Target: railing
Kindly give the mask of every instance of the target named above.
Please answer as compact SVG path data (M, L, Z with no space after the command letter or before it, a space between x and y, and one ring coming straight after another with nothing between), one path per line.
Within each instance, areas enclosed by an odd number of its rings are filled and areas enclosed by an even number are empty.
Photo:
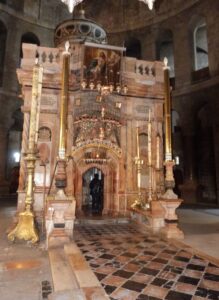
M138 60L134 58L126 57L123 59L122 74L122 78L125 82L127 78L128 79L133 79L133 77L135 81L143 84L147 84L152 85L156 82L163 82L163 63L158 61L153 62L149 61Z
M42 47L36 45L30 44L24 44L26 43L22 44L23 55L23 59L21 61L21 68L32 68L35 63L36 58L38 58L39 62L44 68L48 68L48 67L53 69L56 68L60 68L60 62L61 64L60 55L60 51L58 48L54 48Z
M140 84L151 85L155 84L155 82L163 82L163 63L158 61L153 62L149 61L137 60L136 58L124 57L122 61L121 79L126 83L126 81L133 81L140 83ZM32 44L27 44L23 43L22 46L23 54L23 58L21 61L21 68L26 69L32 69L35 62L36 57L38 57L39 61L45 69L55 70L60 71L62 61L61 58L61 48L56 48L42 47ZM83 65L81 60L82 58L83 49L79 47L72 54L71 64L71 68L79 70L81 65Z

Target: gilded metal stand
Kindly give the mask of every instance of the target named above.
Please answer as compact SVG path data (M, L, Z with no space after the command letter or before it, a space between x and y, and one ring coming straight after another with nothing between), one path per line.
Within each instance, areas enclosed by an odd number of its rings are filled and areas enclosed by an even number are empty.
M173 168L175 164L175 162L172 158L172 146L171 125L171 98L170 93L169 72L168 61L166 57L164 60L164 79L165 101L164 105L165 129L165 161L164 165L166 170L165 179L165 183L166 191L164 195L162 195L162 198L169 199L176 199L178 198L176 194L173 192L174 185L175 187L175 182L173 174Z
M27 163L27 186L25 202L25 210L19 214L18 218L18 222L15 228L8 234L8 239L13 242L16 238L22 240L29 241L35 244L39 239L39 237L35 225L33 212L32 207L34 199L33 195L34 189L34 174L36 158L36 144L38 127L39 109L39 104L42 86L43 69L36 63L33 69L32 99L31 105L30 118L29 138L28 145L28 149L27 154L25 159Z
M137 126L136 133L137 151L137 156L136 156L134 161L137 168L137 180L138 194L137 198L131 206L133 208L142 208L144 207L144 203L142 198L141 187L141 173L143 162L143 161L140 157L139 137L139 129Z
M68 98L69 78L70 58L70 54L69 49L70 45L68 41L65 45L65 50L63 53L63 65L62 78L61 91L60 114L60 123L59 142L59 146L57 164L57 172L55 178L55 184L58 190L57 195L56 197L61 198L66 197L65 194L64 190L67 184L66 168L67 162L66 152L67 136L67 120L68 102Z

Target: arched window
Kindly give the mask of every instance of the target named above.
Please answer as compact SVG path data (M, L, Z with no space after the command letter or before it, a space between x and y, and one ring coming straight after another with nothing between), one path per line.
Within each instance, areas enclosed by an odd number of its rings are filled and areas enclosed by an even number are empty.
M157 42L157 50L156 48L157 55L157 59L163 61L166 56L168 60L168 64L170 67L170 78L174 78L175 77L174 60L173 38L173 35L171 31L172 30L164 30L166 31L162 31L158 37Z
M139 40L135 38L131 37L133 38L128 38L125 42L126 52L126 56L131 57L138 58L136 59L141 59L141 44Z
M193 32L194 55L194 67L195 71L208 67L208 46L207 33L207 29L206 24L204 20L203 20L198 23Z
M2 86L3 80L4 64L5 53L6 47L7 31L7 30L3 22L0 21L0 86Z
M20 58L23 58L22 48L22 44L25 43L34 44L40 46L40 41L37 36L33 33L32 32L28 32L24 34L23 34L21 38L20 56Z

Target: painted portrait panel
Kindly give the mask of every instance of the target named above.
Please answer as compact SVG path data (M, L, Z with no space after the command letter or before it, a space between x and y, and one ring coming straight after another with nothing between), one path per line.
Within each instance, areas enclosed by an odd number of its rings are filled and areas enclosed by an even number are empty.
M115 85L120 82L120 70L121 64L122 50L116 50L108 48L104 48L91 46L85 46L84 64L83 68L84 78L88 84L92 81L95 85L99 82L102 85L111 83Z

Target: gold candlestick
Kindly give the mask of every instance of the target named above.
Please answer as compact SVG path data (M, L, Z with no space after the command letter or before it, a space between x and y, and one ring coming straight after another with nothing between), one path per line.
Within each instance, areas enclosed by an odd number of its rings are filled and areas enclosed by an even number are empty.
M148 127L148 161L149 175L149 179L148 200L149 204L152 200L152 195L153 191L152 184L153 184L152 179L152 131L151 114L151 110L149 109Z
M168 61L166 57L164 59L164 86L165 98L164 105L165 131L165 160L168 161L168 160L171 161L172 159L172 145L171 126L171 104L170 89L169 76L169 72Z
M156 137L156 169L159 170L160 168L160 137L159 132Z
M36 63L33 69L32 94L31 108L30 115L30 122L29 133L28 148L27 155L25 159L27 163L27 186L25 202L25 211L19 214L18 222L15 228L8 234L8 239L13 242L16 238L22 240L30 241L35 244L39 239L36 229L34 221L34 216L32 208L33 203L34 199L33 192L34 174L36 158L36 129L38 125L37 115L39 112L39 104L41 92L42 84L43 69Z
M169 75L169 71L168 62L167 58L164 58L164 86L165 98L164 107L165 129L165 162L164 164L166 169L165 180L166 191L162 198L170 199L174 199L178 198L176 194L173 191L174 185L175 187L175 182L173 172L173 168L175 164L174 160L172 158L172 147L171 126L171 101L170 90Z
M137 125L136 132L136 136L137 152L137 156L135 158L135 164L137 167L137 183L138 193L138 197L132 205L131 207L134 208L142 208L144 205L142 201L141 186L141 171L143 163L143 160L140 159L140 153L139 136L139 128Z
M70 45L68 41L65 44L65 50L63 53L63 62L61 90L60 114L60 124L59 145L59 158L64 159L65 159L66 151L66 142L67 138L66 134L67 128L67 120L68 100L68 95L69 79L70 59L70 54L69 49Z
M69 95L68 94L69 82L70 60L70 54L69 49L70 45L68 41L65 44L65 50L63 53L62 79L61 86L61 90L60 113L60 122L59 143L58 156L57 169L57 173L55 179L55 184L58 190L58 197L65 198L65 194L64 189L65 188L67 184L66 165L66 154L67 132L67 119L68 103L68 99Z

